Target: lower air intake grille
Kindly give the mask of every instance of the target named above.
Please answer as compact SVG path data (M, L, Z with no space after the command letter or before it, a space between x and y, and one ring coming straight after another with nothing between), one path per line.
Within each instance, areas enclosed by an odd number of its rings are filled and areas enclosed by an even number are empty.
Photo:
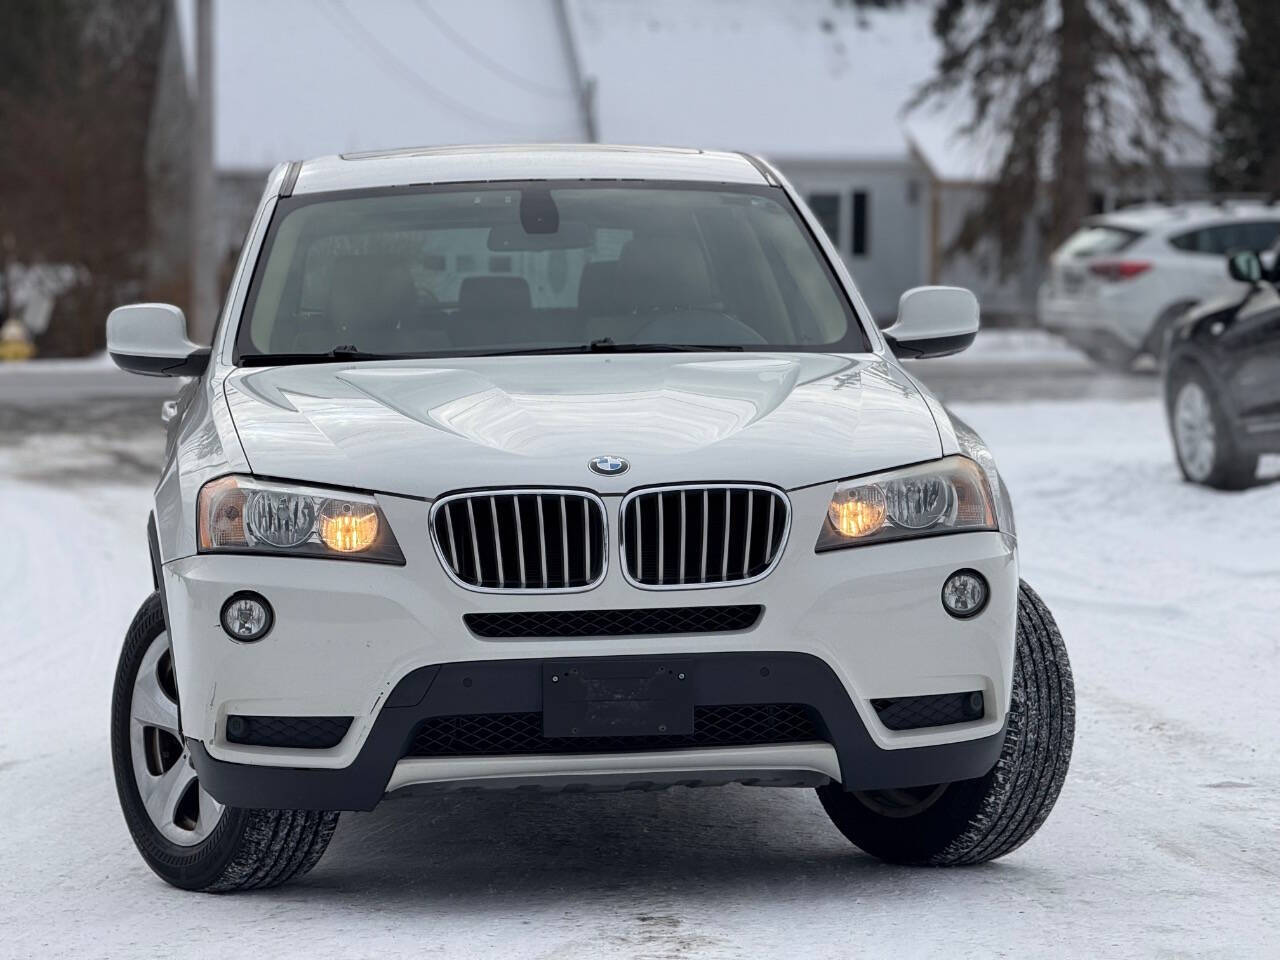
M234 743L258 746L284 748L324 749L336 746L344 737L352 722L352 717L304 717L229 715L226 723L227 741Z
M541 712L438 717L430 719L420 727L406 756L426 757L492 755L605 753L725 745L758 745L823 740L811 709L794 703L695 707L693 735L548 738L543 736Z
M734 485L668 487L637 492L625 498L621 515L622 558L626 575L637 585L649 587L691 587L749 582L765 576L780 558L789 526L789 502L782 492L766 486Z
M602 502L593 495L567 490L509 490L472 492L443 498L433 507L431 523L433 539L443 565L459 583L473 589L489 591L556 590L582 590L597 584L604 576L606 561L606 524Z
M985 713L984 696L980 691L927 696L881 699L872 701L881 722L890 730L904 730L947 725L981 719Z
M642 609L520 612L466 614L463 621L475 635L485 638L568 638L612 636L735 632L750 629L758 622L763 608L757 605L735 605Z

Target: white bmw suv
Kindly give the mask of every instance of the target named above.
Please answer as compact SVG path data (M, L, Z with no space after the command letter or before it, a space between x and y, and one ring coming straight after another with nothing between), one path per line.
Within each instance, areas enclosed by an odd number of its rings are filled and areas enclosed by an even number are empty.
M1280 237L1280 204L1225 202L1130 207L1091 218L1053 254L1038 300L1039 322L1103 365L1124 370L1143 353L1162 361L1169 332L1189 309L1201 303L1235 295L1243 299L1250 287L1229 278L1223 266L1225 256L1235 251L1267 251Z
M1010 501L987 448L896 361L961 351L978 332L977 301L959 288L918 288L903 295L897 324L881 334L815 219L775 168L749 155L681 150L552 146L429 149L335 157L280 166L269 177L210 349L189 342L180 310L155 303L118 308L108 320L109 352L124 370L190 378L173 417L149 530L155 589L134 619L119 662L112 709L112 753L121 808L144 860L169 883L202 891L274 886L313 867L345 810L369 810L391 791L472 788L633 789L736 783L815 788L836 825L857 846L888 861L927 864L979 863L1012 851L1037 830L1055 802L1070 759L1075 710L1068 658L1050 614L1020 578Z

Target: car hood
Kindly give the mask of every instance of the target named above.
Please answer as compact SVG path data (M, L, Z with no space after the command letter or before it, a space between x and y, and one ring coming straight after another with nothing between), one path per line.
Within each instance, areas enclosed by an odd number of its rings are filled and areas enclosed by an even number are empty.
M684 354L546 356L297 365L233 371L225 380L225 395L242 446L254 474L428 498L453 490L481 486L572 486L613 494L648 484L689 481L760 481L790 489L941 456L938 428L916 385L894 364L878 357L772 353L731 356ZM624 458L631 464L627 473L604 478L589 471L589 460L606 454Z

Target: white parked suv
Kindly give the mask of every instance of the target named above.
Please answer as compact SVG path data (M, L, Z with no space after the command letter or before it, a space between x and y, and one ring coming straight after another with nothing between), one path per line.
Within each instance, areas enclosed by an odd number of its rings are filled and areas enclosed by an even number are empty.
M1106 366L1126 369L1142 353L1162 360L1167 333L1188 309L1204 301L1235 295L1243 297L1249 288L1230 279L1222 265L1227 254L1241 250L1266 251L1280 238L1280 206L1258 203L1224 202L1137 206L1090 218L1053 255L1038 297L1039 322Z
M277 885L317 863L343 810L368 810L400 788L640 789L733 783L815 788L836 825L855 845L890 862L972 864L1007 854L1038 830L1056 800L1071 754L1075 710L1068 658L1050 613L1020 579L1010 501L986 446L896 361L961 351L978 332L978 304L967 290L931 287L905 293L896 325L881 334L819 225L774 167L742 154L627 147L430 148L284 164L270 175L210 349L188 342L180 310L155 303L118 308L108 320L109 352L124 370L192 378L178 401L149 530L155 587L128 631L114 687L111 745L120 802L139 851L158 875L182 888L220 890Z

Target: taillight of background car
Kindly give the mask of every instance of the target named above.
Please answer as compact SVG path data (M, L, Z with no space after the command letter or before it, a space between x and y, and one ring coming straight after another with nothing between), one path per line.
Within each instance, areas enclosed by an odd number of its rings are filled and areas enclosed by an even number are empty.
M1151 261L1135 260L1108 260L1091 263L1087 269L1094 275L1111 282L1118 282L1131 279L1149 270L1152 266Z

